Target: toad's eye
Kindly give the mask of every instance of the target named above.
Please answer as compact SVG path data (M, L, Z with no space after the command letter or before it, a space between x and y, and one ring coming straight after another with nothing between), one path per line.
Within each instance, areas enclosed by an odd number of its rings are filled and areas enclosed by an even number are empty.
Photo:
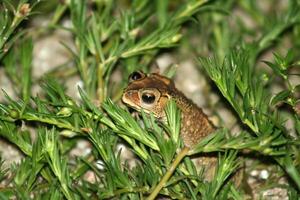
M145 77L145 74L139 71L136 71L132 73L131 74L129 77L129 81L132 82L130 81L135 81Z
M143 94L142 95L142 99L143 103L150 104L154 103L155 99L155 95L151 93L145 93Z

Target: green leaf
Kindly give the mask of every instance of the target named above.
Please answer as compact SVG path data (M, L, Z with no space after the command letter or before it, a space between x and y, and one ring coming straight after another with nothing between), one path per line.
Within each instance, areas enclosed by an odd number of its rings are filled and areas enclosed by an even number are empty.
M285 101L291 94L292 93L288 90L283 90L272 97L270 104L271 105L273 106Z
M180 129L181 121L181 113L179 109L177 107L175 101L169 101L166 107L166 110L165 110L169 129L171 138L175 143L175 144L179 144Z
M27 39L29 40L25 40L23 44L21 46L21 53L20 53L22 69L22 96L24 101L26 102L29 100L31 93L31 86L32 78L31 74L32 68L32 59L33 47L33 43L31 39Z

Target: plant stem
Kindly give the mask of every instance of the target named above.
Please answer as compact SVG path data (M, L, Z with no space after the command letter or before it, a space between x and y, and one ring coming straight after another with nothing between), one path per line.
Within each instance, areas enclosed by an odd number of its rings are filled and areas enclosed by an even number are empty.
M97 87L98 91L97 91L99 103L101 105L105 98L105 91L104 93L105 87L103 79L103 69L104 65L100 63L98 66L98 89Z
M147 200L151 200L155 199L155 198L163 187L164 187L166 183L169 179L175 170L177 166L181 161L188 153L190 150L190 148L186 147L184 147L179 153L176 157L172 164L171 165L169 169L158 184L147 199Z

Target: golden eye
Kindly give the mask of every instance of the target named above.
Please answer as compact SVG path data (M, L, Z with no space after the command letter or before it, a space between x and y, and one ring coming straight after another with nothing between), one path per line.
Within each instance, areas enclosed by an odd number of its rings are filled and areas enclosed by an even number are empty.
M143 94L142 95L142 101L147 104L151 104L154 103L155 99L155 95L150 93L145 93Z
M132 73L131 73L129 77L129 82L135 81L141 79L145 77L145 74L140 71L136 71Z

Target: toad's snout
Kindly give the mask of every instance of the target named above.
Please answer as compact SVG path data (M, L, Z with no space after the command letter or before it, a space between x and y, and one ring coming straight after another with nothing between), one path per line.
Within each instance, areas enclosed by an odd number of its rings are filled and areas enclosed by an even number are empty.
M136 91L128 90L130 91L126 91L123 93L122 100L123 102L129 104L139 102L139 96L137 92Z

